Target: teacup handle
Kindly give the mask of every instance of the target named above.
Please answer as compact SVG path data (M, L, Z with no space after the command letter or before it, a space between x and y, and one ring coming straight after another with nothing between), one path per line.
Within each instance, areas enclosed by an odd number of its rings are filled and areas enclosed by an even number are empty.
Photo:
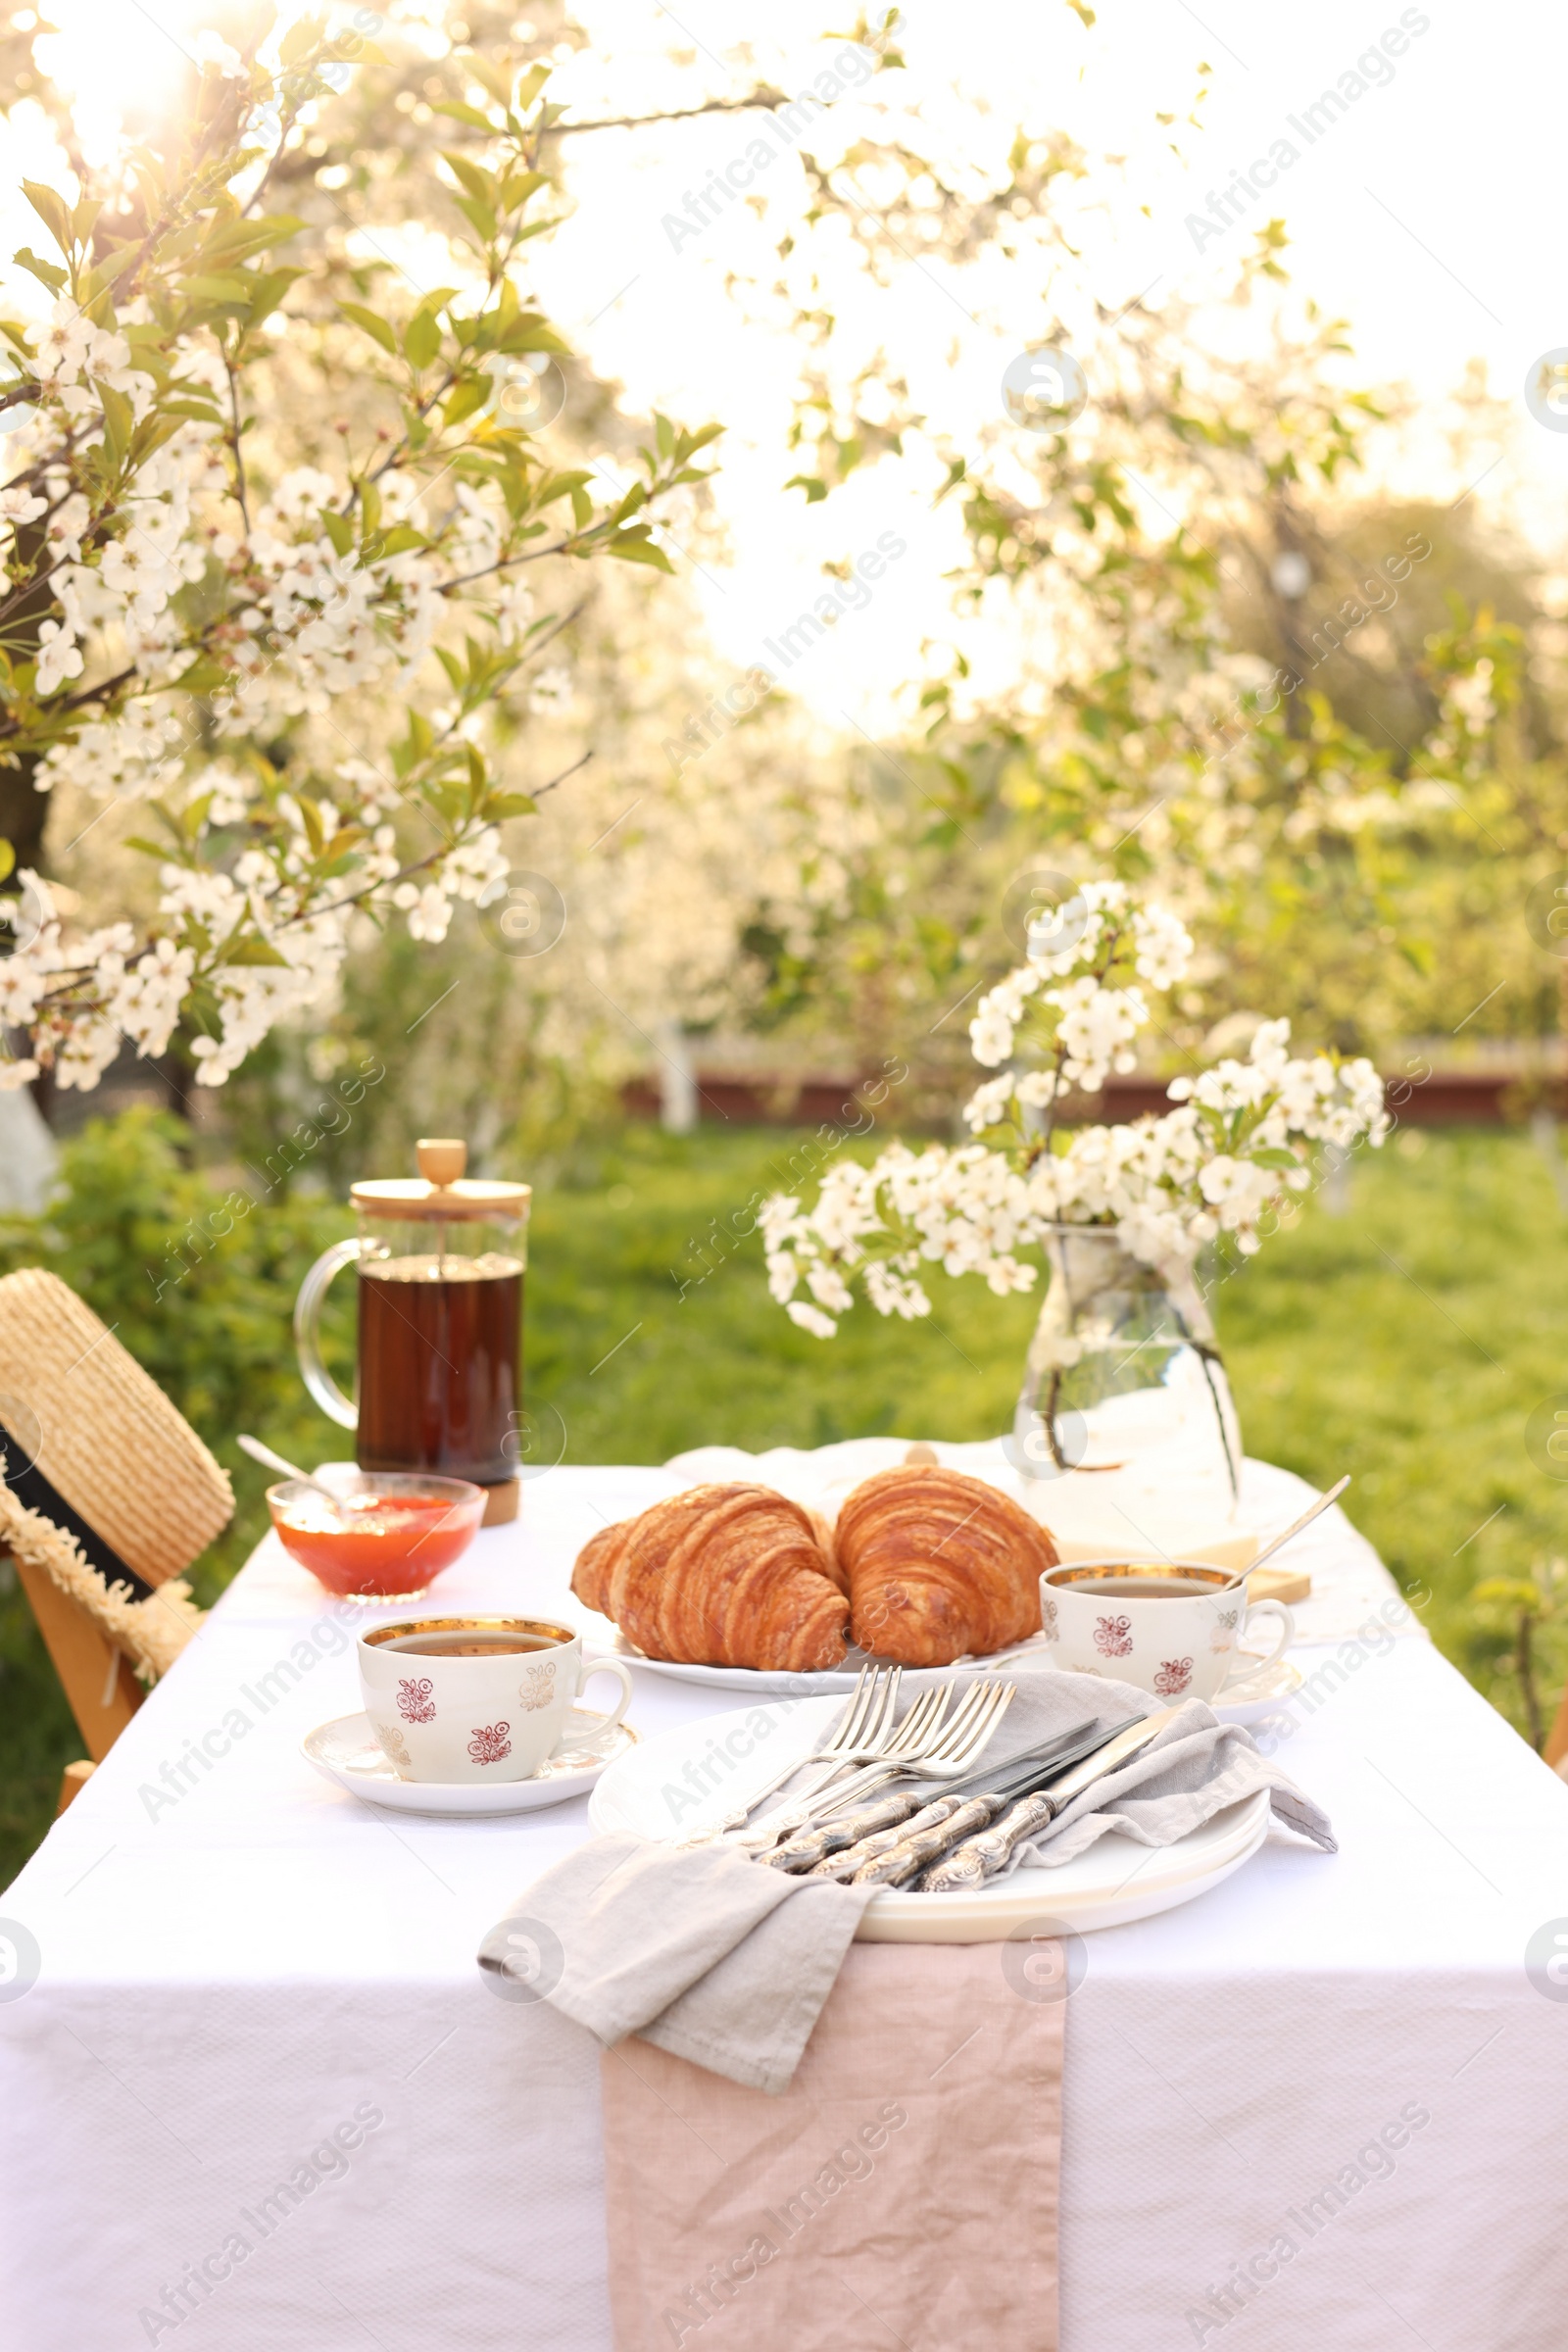
M1280 1659L1295 1638L1295 1622L1293 1612L1287 1604L1272 1598L1263 1598L1249 1607L1241 1632L1246 1634L1257 1620L1267 1615L1279 1619L1279 1636L1272 1650L1262 1658L1244 1654L1233 1668L1218 1695L1222 1698L1233 1684L1247 1682L1260 1675Z
M582 1660L573 1698L580 1697L589 1681L599 1673L611 1673L620 1681L621 1694L617 1704L606 1722L592 1726L577 1734L564 1733L557 1744L557 1753L602 1740L620 1724L630 1703L633 1692L633 1677L623 1661L609 1656Z

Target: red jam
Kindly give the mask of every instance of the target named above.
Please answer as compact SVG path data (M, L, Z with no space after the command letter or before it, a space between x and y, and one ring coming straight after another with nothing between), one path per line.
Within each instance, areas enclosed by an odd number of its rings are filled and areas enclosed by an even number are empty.
M421 1591L469 1546L483 1503L454 1502L444 1498L392 1495L347 1497L336 1512L323 1498L306 1494L285 1506L273 1520L284 1548L335 1594L366 1597L396 1596Z

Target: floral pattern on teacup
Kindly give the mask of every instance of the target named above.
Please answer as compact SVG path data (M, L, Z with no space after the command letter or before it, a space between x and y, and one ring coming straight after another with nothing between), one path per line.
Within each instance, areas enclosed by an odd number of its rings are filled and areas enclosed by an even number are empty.
M1045 1637L1054 1642L1059 1637L1059 1615L1057 1605L1054 1598L1047 1596L1042 1600L1042 1626Z
M519 1702L525 1711L535 1711L548 1705L554 1696L555 1661L547 1661L530 1664L523 1669L523 1681L518 1690Z
M407 1767L411 1765L411 1758L401 1730L395 1725L389 1725L373 1721L371 1727L378 1742L388 1759L398 1765Z
M408 1723L426 1723L435 1720L436 1711L432 1694L432 1681L429 1677L400 1679L397 1701L399 1712Z
M504 1721L488 1727L475 1727L468 1741L467 1752L474 1762L482 1765L500 1761L512 1753L509 1723Z
M1234 1633L1239 1621L1240 1609L1217 1611L1209 1636L1209 1648L1212 1653L1229 1652L1234 1646Z
M1093 1637L1097 1649L1105 1657L1123 1657L1131 1654L1133 1645L1131 1618L1123 1614L1115 1616L1102 1616L1097 1620Z
M1162 1661L1153 1678L1153 1689L1158 1695L1169 1698L1178 1697L1187 1690L1192 1679L1194 1660L1190 1655L1182 1658Z

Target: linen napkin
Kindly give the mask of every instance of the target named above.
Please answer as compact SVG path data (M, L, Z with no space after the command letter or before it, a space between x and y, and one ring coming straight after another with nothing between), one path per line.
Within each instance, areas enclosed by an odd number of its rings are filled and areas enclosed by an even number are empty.
M852 1947L787 2093L768 2099L635 2038L605 2054L602 2065L611 2300L616 2352L703 2347L714 2352L949 2352L987 2345L1055 2352L1063 2002L1057 1979L1004 1964L1019 1947L860 1944Z
M874 1888L789 1877L721 1844L679 1854L671 1846L618 1833L593 1839L543 1874L480 1943L479 1966L522 1984L612 2046L633 2034L742 2084L777 2094L791 2079ZM1172 1843L1236 1800L1267 1787L1276 1818L1330 1851L1335 1846L1326 1817L1238 1727L1224 1725L1195 1699L1126 1767L1081 1793L1051 1828L1015 1857L1014 1866L1065 1861L1113 1829L1152 1846ZM989 1773L1086 1721L1105 1733L1153 1711L1156 1701L1128 1684L1045 1670L1020 1676L1016 1696L980 1761ZM976 1677L954 1677L961 1690Z

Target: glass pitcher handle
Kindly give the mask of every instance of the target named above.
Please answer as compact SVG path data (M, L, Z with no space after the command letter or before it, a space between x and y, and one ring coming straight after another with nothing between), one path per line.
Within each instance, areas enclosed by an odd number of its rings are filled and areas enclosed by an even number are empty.
M357 1261L363 1250L359 1238L349 1238L331 1247L316 1260L301 1285L294 1309L294 1333L301 1374L311 1397L329 1417L346 1429L357 1429L358 1415L356 1404L345 1396L325 1366L319 1348L319 1314L326 1291L334 1276L345 1266Z

